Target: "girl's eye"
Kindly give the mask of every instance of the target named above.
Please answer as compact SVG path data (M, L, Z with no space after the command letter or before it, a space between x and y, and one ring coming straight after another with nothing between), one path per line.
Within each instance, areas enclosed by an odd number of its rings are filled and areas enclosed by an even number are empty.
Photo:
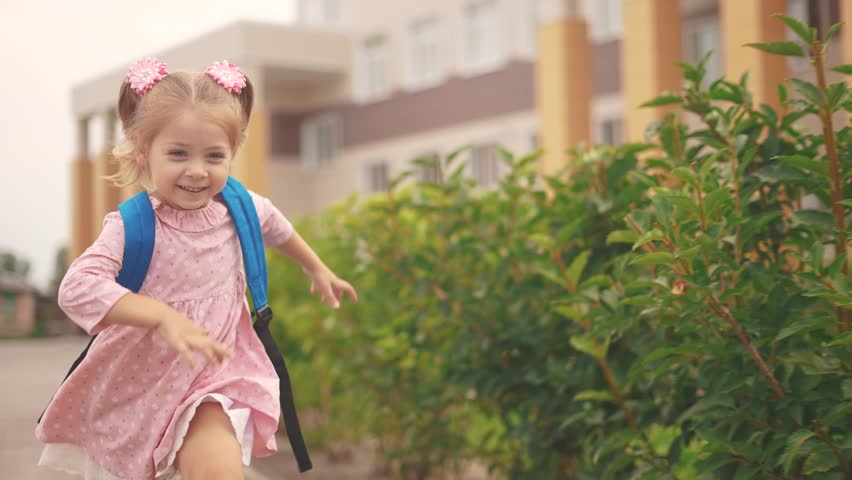
M186 157L188 153L184 150L171 150L167 152L169 156L178 157Z
M225 159L225 155L224 154L220 152L215 152L217 153L212 153L208 155L208 157L212 162L217 163L221 162Z

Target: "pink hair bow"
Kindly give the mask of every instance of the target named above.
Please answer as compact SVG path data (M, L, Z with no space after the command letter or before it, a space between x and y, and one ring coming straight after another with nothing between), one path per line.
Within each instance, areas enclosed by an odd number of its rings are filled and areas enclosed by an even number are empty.
M246 78L240 68L230 63L226 60L214 62L214 64L206 68L204 73L211 77L228 91L232 93L240 93L242 89L246 87Z
M168 73L165 63L154 57L148 57L136 61L129 67L126 81L137 94L142 95L152 88L156 83L164 78Z

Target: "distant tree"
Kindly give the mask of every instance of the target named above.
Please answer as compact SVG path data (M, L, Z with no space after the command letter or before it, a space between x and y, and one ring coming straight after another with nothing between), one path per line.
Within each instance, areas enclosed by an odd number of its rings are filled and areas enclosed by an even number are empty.
M54 268L49 287L49 294L54 295L58 293L59 287L68 267L67 254L67 246L62 246L57 251L54 261Z
M13 274L23 279L28 279L31 267L31 264L29 260L21 258L11 252L0 252L0 271Z

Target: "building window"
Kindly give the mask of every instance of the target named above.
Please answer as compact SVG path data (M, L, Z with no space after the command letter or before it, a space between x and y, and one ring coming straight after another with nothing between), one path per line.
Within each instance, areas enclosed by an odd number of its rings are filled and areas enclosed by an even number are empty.
M383 161L379 162L373 163L366 167L365 176L366 191L369 193L382 192L388 191L389 187L389 168L387 163Z
M477 184L488 187L496 186L501 177L499 154L494 144L473 146L470 151L469 170L471 177L475 180Z
M795 18L801 21L807 25L817 29L818 37L822 38L830 27L834 24L840 21L839 2L835 1L791 0L787 0L787 15ZM788 32L788 39L799 39L793 32Z
M722 65L722 57L721 34L720 25L718 19L695 22L689 30L689 36L687 44L688 52L687 57L690 63L697 63L707 54L712 53L705 66L705 86L709 84L723 76Z
M787 15L795 18L816 29L818 37L822 38L831 26L839 21L839 2L829 1L787 0ZM792 72L799 72L811 68L808 58L792 57L787 57ZM793 41L801 45L807 53L809 48L795 33L787 29L787 40ZM840 36L836 34L833 41L837 41ZM843 29L847 28L845 24Z
M409 85L413 88L422 88L435 85L443 79L443 70L440 50L441 44L441 37L440 33L441 23L437 17L429 17L411 23L410 32Z
M540 135L538 131L530 132L529 139L529 143L530 151L536 151L541 147L540 142Z
M621 36L623 30L622 7L622 0L595 0L591 11L592 23L592 37L599 42L607 41Z
M434 166L418 164L417 166L416 173L418 182L425 183L441 183L442 179L440 170ZM440 161L440 157L437 151L418 156L417 159L426 160L430 162L434 162L436 164Z
M526 12L525 10L527 29L527 50L531 55L535 55L537 48L537 43L538 29L545 19L545 2L548 0L529 0L526 4Z
M357 97L363 100L373 100L381 98L387 95L389 88L387 76L387 41L384 35L375 35L367 38L361 43L358 60L359 66L357 73Z
M306 168L315 169L328 167L333 163L337 155L342 138L342 128L339 116L332 114L324 114L304 121L301 127L301 146L300 151L303 164Z
M338 15L338 0L299 0L298 7L298 17L302 23L313 25L332 25L336 23Z
M468 5L465 10L465 62L469 72L479 72L495 68L501 62L501 41L503 34L501 26L499 6L497 0L480 0Z
M605 145L619 145L623 143L623 124L621 118L611 118L601 121L598 125L597 143Z

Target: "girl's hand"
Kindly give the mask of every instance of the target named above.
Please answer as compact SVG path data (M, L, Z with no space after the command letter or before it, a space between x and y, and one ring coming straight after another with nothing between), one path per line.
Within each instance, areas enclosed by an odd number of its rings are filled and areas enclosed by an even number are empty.
M336 309L340 307L340 302L343 298L345 292L348 294L351 300L357 302L358 298L354 288L347 282L339 278L327 268L321 268L315 271L306 271L306 273L311 279L311 295L319 293L322 302Z
M195 350L203 353L211 364L218 366L226 359L233 358L233 352L223 344L210 338L207 331L203 328L195 324L191 320L175 310L172 315L168 315L161 320L156 327L158 332L165 341L180 354L193 370L196 366L192 355Z

